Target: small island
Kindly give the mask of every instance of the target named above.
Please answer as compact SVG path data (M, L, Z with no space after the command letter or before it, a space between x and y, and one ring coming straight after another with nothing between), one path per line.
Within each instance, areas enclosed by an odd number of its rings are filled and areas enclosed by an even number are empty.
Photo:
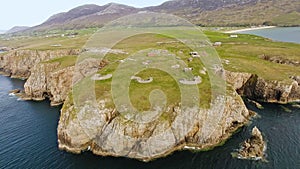
M262 134L258 128L256 127L255 126L252 130L252 135L250 138L243 142L240 149L238 151L237 158L241 159L258 160L265 160L266 155L265 153L267 148L265 140L263 138Z

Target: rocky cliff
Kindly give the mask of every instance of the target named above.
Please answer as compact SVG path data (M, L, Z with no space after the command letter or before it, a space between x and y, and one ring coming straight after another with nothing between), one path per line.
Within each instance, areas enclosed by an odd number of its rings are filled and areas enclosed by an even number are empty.
M238 90L240 94L241 94L251 99L265 102L278 103L285 104L287 103L300 101L300 90L299 81L296 81L297 77L292 77L291 79L284 81L267 81L255 75L253 75L242 88Z
M233 72L226 71L226 75L227 81L231 83L234 89L242 96L244 96L250 99L265 102L280 103L284 104L300 100L300 77L293 77L286 81L268 81L255 75L249 73ZM59 63L44 63L38 64L31 69L31 74L29 78L25 84L25 98L32 100L42 100L46 98L50 98L52 105L62 104L71 89L72 85L72 79L74 75L74 66L72 66L57 70L57 67L59 67ZM85 63L81 63L82 67L91 67L91 71L93 68L97 70L105 65L107 63L100 63L96 61L90 61ZM83 78L82 73L78 74L77 72L76 81ZM21 69L15 69L15 72L22 72L22 66ZM84 72L85 75L89 74L89 72ZM20 74L16 74L15 76L20 76Z
M63 69L57 69L59 65L58 61L53 63L42 63L38 64L33 68L30 76L26 82L24 86L25 92L23 99L30 100L44 100L45 98L49 98L52 106L58 105L63 103L71 89L72 85L72 79L74 70L74 66L67 67Z
M148 161L165 156L177 150L188 149L204 149L211 148L223 142L235 131L249 121L249 113L240 96L232 89L225 98L220 98L225 100L224 110L220 101L216 101L214 105L211 109L202 109L191 117L191 114L182 112L178 106L168 108L174 116L172 119L167 121L159 119L148 123L140 123L128 120L114 109L106 106L107 100L99 100L99 105L95 107L87 103L84 107L80 108L76 107L73 102L73 98L69 96L62 109L58 129L58 141L60 149L69 151L75 153L81 153L82 151L89 150L98 155L107 156L122 156ZM188 129L183 126L190 126Z
M300 101L300 76L294 76L289 79L282 81L270 80L266 80L258 76L247 73L239 73L226 71L226 75L228 82L232 83L234 87L238 92L241 95L253 100L264 102L277 103L283 104Z
M243 143L240 150L239 149L238 155L237 157L241 159L260 160L264 160L266 148L266 144L263 138L261 131L256 127L255 126L252 130L252 134L251 138L250 138L243 142Z
M75 65L71 64L71 65L65 67L61 67L61 63L58 61L42 62L34 66L31 70L31 74L26 82L24 86L24 95L21 97L26 100L34 100L39 101L44 99L49 98L52 106L63 104L67 96L70 92L72 88L74 82L78 81L84 77L87 76L92 72L97 70L103 66L103 63L96 59L89 59L88 61L82 62L77 65L78 70L75 72ZM91 72L80 72L81 67L90 70Z
M26 79L30 76L31 72L31 69L36 65L42 61L44 61L59 57L70 55L78 55L80 51L81 50L69 49L66 49L62 50L47 50L43 51L37 50L15 50L11 51L6 54L2 55L0 55L0 71L9 76L18 78L22 78Z
M75 71L73 65L62 67L60 62L52 61L44 61L64 55L75 54L80 51L73 50L53 51L15 51L0 56L1 61L0 64L1 70L15 77L19 77L28 78L25 86L25 93L24 98L35 100L42 100L48 97L51 101L51 105L56 105L64 103L61 113L58 129L58 138L59 148L70 152L79 153L85 150L89 150L98 155L109 156L124 156L141 160L146 161L165 156L177 150L188 149L205 149L213 147L225 141L238 128L244 125L249 121L250 115L241 98L240 95L256 100L271 102L286 103L299 100L300 96L300 86L299 88L300 77L292 77L287 81L268 81L255 75L247 73L230 72L226 71L226 79L233 84L228 88L226 97L215 101L211 109L202 109L197 113L192 115L183 113L178 106L168 106L173 119L165 120L158 119L148 124L134 122L127 120L113 108L107 105L108 100L99 100L97 107L88 103L83 107L79 108L74 105L72 95L70 94L73 83L97 71L107 63L95 59L91 59L78 64ZM186 131L182 132L182 126L189 126ZM223 108L219 102L223 100L225 104ZM87 72L84 70L91 70Z

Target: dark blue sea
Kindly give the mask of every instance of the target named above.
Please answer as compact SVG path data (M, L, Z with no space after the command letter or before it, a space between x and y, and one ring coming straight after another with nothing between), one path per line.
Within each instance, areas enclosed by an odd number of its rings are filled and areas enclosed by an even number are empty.
M156 169L160 168L167 169L208 169L212 168L219 169L258 169L262 168L275 169L300 169L300 109L295 108L290 105L283 107L278 105L270 104L264 104L265 110L258 110L251 106L249 108L258 112L261 117L254 119L250 125L243 128L230 139L222 146L207 152L192 153L188 151L177 152L168 157L154 161L149 163L145 163L134 160L123 158L103 157L95 156L88 152L80 155L71 154L63 151L59 151L57 147L57 139L56 130L58 123L60 111L60 107L50 107L48 101L41 102L25 101L19 101L17 97L13 96L9 96L8 92L13 89L22 88L24 81L16 79L0 76L0 168L6 169L13 168L49 168L53 169L58 168L88 168L111 169ZM231 157L231 152L238 148L240 143L248 137L253 126L258 126L264 134L268 144L267 155L268 162L262 162L242 160L236 159ZM284 112L286 108L293 112Z
M273 104L263 104L264 110L259 110L250 104L247 104L248 108L258 112L260 117L253 119L251 124L243 128L229 139L225 144L210 151L194 153L187 151L177 152L165 158L147 163L125 158L102 157L94 155L88 152L78 155L73 154L58 150L56 130L60 114L60 107L50 107L49 101L38 102L28 101L20 101L17 97L8 95L10 90L18 88L23 88L24 81L16 79L0 76L0 168L7 169L22 168L35 168L39 169L44 168L56 169L81 168L87 169L91 168L108 169L300 169L300 109L289 105L284 106ZM230 153L239 148L239 144L249 137L253 126L258 126L267 141L267 162L240 160L232 157ZM288 31L296 31L297 36L300 36L299 28L292 29ZM275 28L275 34L282 31ZM262 31L273 31L271 30L259 30ZM269 36L265 34L261 36Z

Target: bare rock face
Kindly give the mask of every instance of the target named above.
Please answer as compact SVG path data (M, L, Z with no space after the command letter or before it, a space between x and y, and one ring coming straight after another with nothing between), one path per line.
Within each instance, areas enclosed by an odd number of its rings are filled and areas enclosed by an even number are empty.
M18 78L22 78L26 79L30 76L31 70L34 66L43 61L46 61L51 59L69 55L78 55L80 51L81 50L69 49L66 49L62 50L47 50L43 51L35 50L21 50L11 51L8 53L4 55L0 55L0 71L5 73L6 75Z
M230 83L232 84L234 89L237 90L243 87L251 77L253 75L249 73L235 72L226 71L226 80Z
M98 70L101 65L100 61L96 59L91 59L89 60L78 64L78 69L79 70L75 71L75 66L69 66L61 68L59 62L47 63L40 63L33 67L31 74L27 80L24 86L25 94L21 97L25 100L34 100L38 101L43 100L46 98L49 98L52 106L63 104L67 96L70 92L74 83L79 80ZM80 71L80 67L88 68L92 72L84 72Z
M299 83L300 81L298 76L291 77L291 78L284 81L276 81L266 80L258 76L247 73L243 73L231 72L227 71L226 74L227 81L232 84L239 94L253 100L272 103L280 103L284 104L294 102L300 101L300 87Z
M67 98L61 111L61 115L58 128L58 141L60 149L76 153L80 153L88 149L97 155L108 156L121 156L146 161L165 156L177 150L188 149L201 149L210 148L216 146L225 140L238 128L244 125L249 121L249 113L240 96L235 91L231 91L226 97L221 99L225 100L225 105L219 104L220 100L215 102L214 106L210 109L200 109L193 117L191 114L182 112L179 106L168 107L173 118L166 120L159 119L146 123L140 123L128 120L113 108L109 108L107 104L108 100L99 100L97 107L87 104L82 108L78 108L73 102L72 97ZM186 128L183 126L191 126Z
M240 94L246 96L251 99L259 101L274 103L280 103L284 104L292 102L300 101L300 88L299 84L296 80L292 79L291 79L284 81L267 81L255 75L254 74L242 88L238 90Z
M241 148L238 153L238 158L243 159L258 160L262 160L265 156L266 145L262 135L260 131L257 127L254 127L252 131L252 135L250 139L248 139L243 143Z
M36 100L38 101L46 99L44 98L49 98L52 106L62 104L70 91L72 86L72 79L74 70L74 66L69 67L62 69L58 69L59 63L56 62L52 63L42 63L38 64L33 68L30 76L26 82L24 86L25 92L23 99L30 100Z

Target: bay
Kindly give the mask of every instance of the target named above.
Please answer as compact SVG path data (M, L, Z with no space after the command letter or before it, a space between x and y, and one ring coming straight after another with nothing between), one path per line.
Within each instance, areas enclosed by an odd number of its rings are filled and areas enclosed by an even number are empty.
M251 34L265 37L271 39L275 41L289 42L296 43L300 43L300 27L277 27L269 29L252 30L239 32L239 33L246 34Z

